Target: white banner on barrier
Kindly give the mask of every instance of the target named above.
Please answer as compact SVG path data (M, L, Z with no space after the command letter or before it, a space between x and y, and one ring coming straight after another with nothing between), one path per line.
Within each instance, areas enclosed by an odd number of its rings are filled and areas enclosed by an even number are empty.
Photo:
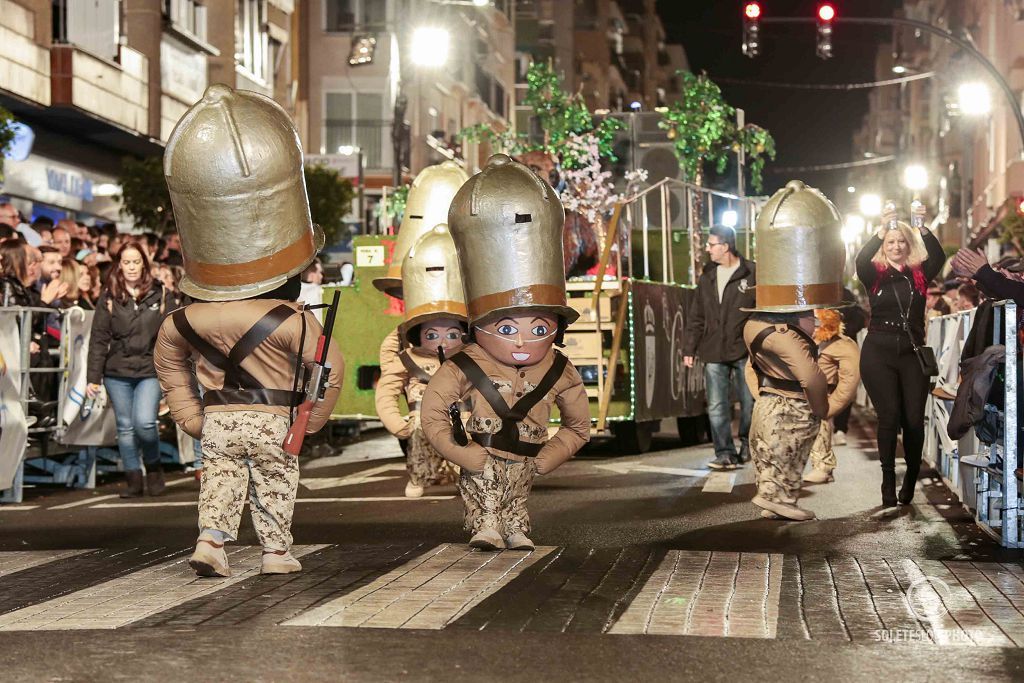
M20 466L27 443L27 426L21 399L20 383L21 360L18 318L17 313L0 311L0 490L8 489L13 486L14 478Z
M84 446L112 446L116 444L116 424L112 408L104 390L92 401L86 401L87 367L90 332L94 313L76 307L68 310L64 317L62 333L66 341L68 374L65 395L61 398L59 412L62 425L56 437L62 444Z

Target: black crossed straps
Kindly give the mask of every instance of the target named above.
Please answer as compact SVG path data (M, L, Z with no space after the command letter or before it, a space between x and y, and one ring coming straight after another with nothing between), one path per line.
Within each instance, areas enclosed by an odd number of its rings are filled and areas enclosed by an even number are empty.
M752 366L758 378L759 387L768 387L790 392L803 392L803 387L798 380L777 378L768 375L758 363L757 358L762 352L762 348L766 339L778 330L774 324L761 330L752 341L749 348ZM795 326L786 324L787 329L795 333L808 342L812 356L817 360L818 348L816 342L803 330ZM780 365L786 366L780 359L770 352L763 352L776 358Z
M495 385L471 357L462 352L456 354L449 359L456 364L470 382L481 394L494 412L502 421L501 429L496 433L484 433L470 432L471 438L480 445L493 448L526 457L535 457L544 445L520 441L519 425L525 418L529 412L553 387L563 373L568 361L567 357L556 351L554 355L554 361L537 386L516 402L514 406L510 407Z
M410 376L425 384L430 382L431 376L422 368L409 356L408 349L398 352L398 356Z
M241 337L226 355L197 334L187 319L184 307L171 313L173 324L182 337L190 344L209 362L225 374L224 389L206 391L203 398L204 406L229 404L252 405L279 405L291 408L301 403L304 394L296 391L266 388L240 365L246 358L296 311L289 305L281 304L267 313Z

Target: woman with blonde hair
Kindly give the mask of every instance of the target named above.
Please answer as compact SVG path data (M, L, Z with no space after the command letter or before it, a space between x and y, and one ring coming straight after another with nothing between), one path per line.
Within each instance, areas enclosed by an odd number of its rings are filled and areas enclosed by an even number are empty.
M945 261L945 254L937 238L924 226L924 207L915 202L912 221L921 226L917 229L897 220L894 208L883 214L881 228L862 248L856 258L857 275L870 293L871 320L861 354L860 370L865 387L878 415L877 444L882 473L881 495L883 508L911 503L921 462L924 439L924 411L930 380L923 371L914 348L925 344L925 305L929 283L941 270ZM898 434L902 428L906 472L898 497L895 486L895 459Z
M94 302L91 297L91 280L89 269L75 260L65 257L61 262L61 269L58 278L61 282L66 283L68 287L67 293L61 300L61 308L65 309L75 306L88 310L94 310Z

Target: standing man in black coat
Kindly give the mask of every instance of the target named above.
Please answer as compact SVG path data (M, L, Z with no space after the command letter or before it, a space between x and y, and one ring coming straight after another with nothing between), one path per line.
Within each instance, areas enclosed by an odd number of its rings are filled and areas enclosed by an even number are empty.
M697 355L703 361L709 417L716 458L707 466L716 470L735 469L750 460L748 437L754 400L743 379L748 353L743 337L743 329L749 315L739 309L754 307L755 264L739 254L736 248L736 233L732 227L715 226L710 229L706 247L711 263L703 272L698 282L692 316L688 322L686 339L683 348L684 363L692 369ZM732 436L732 390L739 398L741 409L739 431L741 446L738 454Z

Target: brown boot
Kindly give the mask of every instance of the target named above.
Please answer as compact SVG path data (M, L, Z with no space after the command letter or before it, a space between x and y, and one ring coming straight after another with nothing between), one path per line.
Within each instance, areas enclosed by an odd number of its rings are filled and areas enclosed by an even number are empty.
M146 473L146 489L149 496L158 496L163 494L166 488L162 470L157 466Z
M126 483L125 487L120 493L120 498L134 498L143 496L144 489L143 480L143 474L141 470L132 470L126 472Z

